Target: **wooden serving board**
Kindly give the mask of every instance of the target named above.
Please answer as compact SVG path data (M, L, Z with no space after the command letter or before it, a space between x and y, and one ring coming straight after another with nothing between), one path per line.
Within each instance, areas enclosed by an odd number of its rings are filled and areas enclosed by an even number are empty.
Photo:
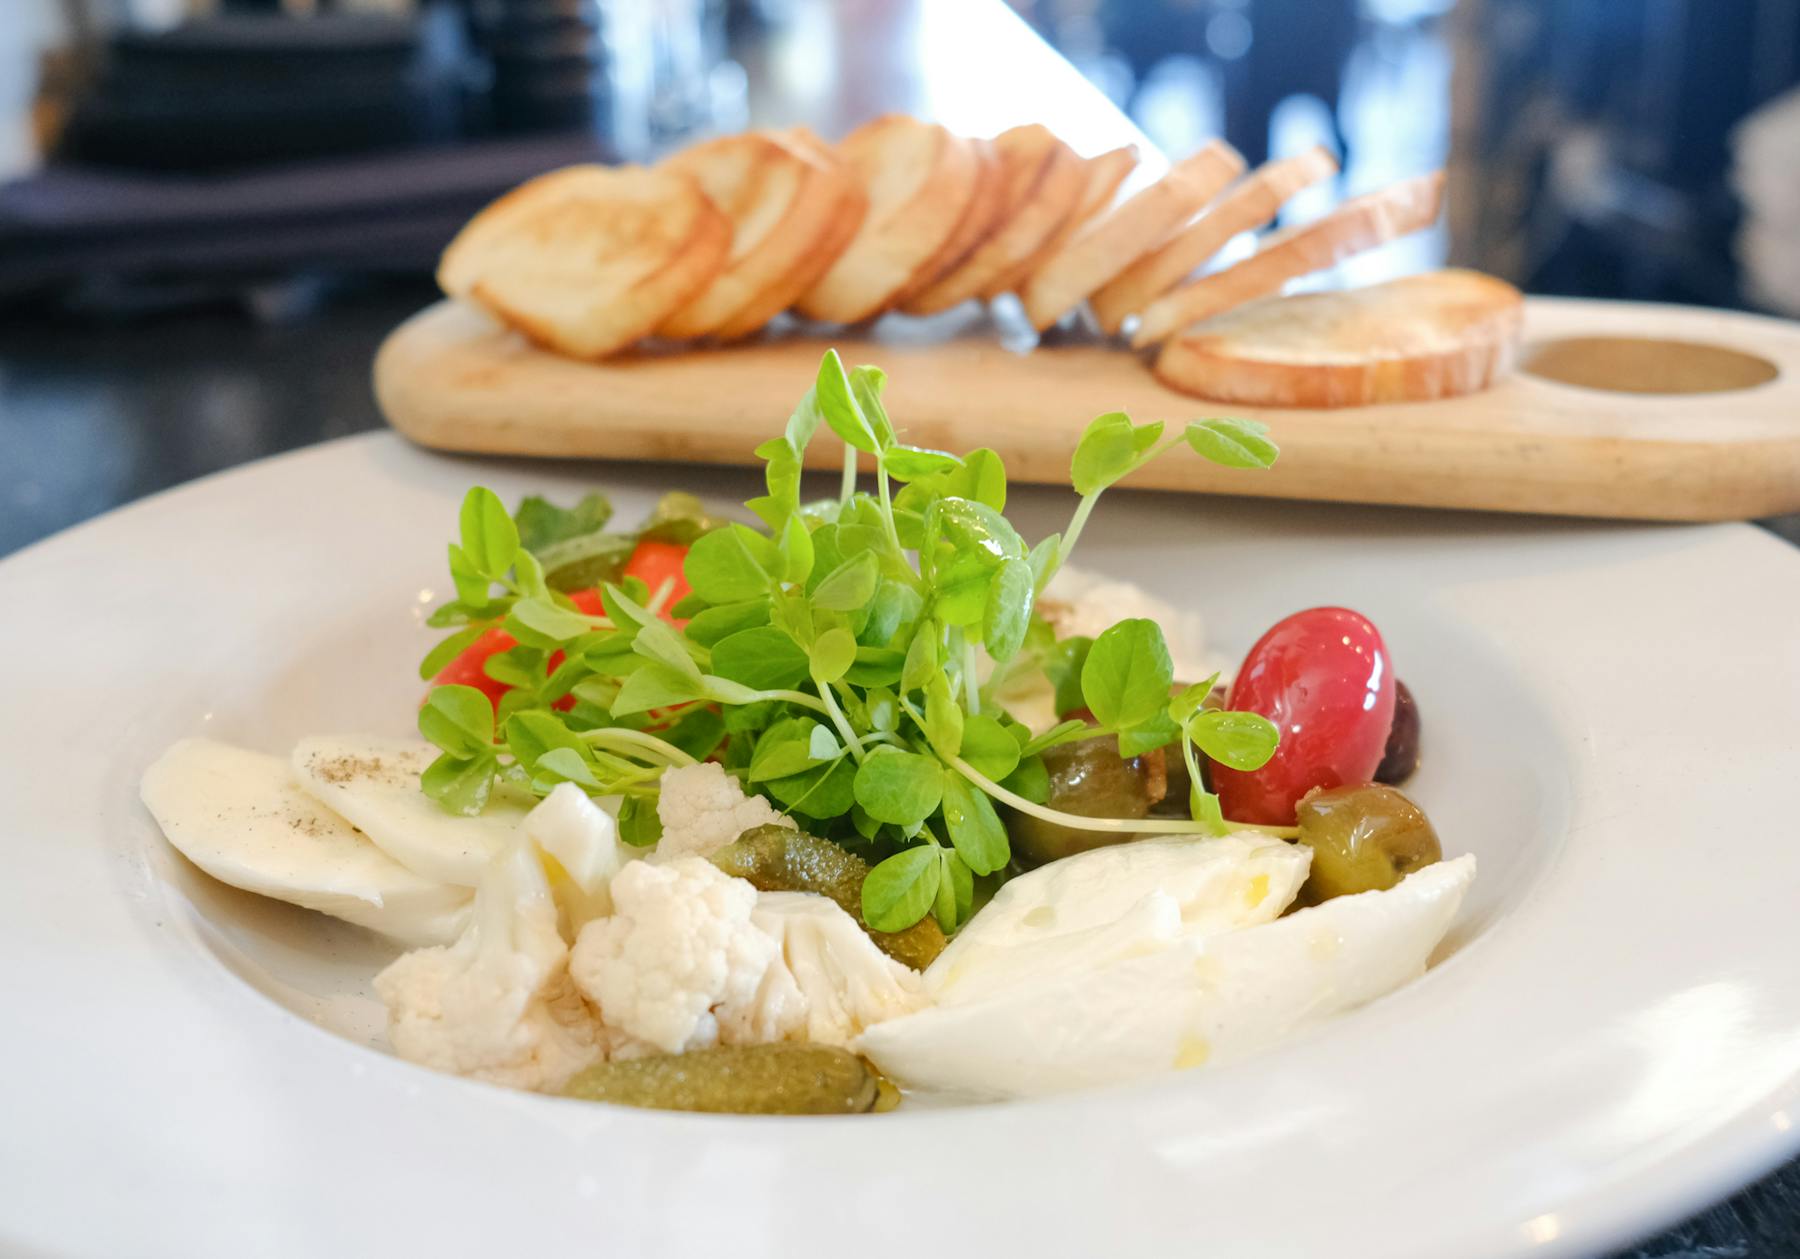
M918 323L895 320L825 339L797 334L735 347L651 351L595 364L542 352L473 309L447 301L423 310L390 335L375 361L376 394L393 427L420 444L446 450L528 456L755 463L752 448L777 431L812 379L824 348L836 344L848 363L873 362L889 372L888 411L908 442L941 449L995 448L1015 480L1066 484L1072 446L1087 421L1108 410L1177 422L1213 414L1252 415L1268 422L1283 454L1267 473L1230 471L1171 454L1138 473L1130 483L1146 487L1278 497L1664 520L1744 519L1800 510L1800 324L1746 315L1671 306L1528 298L1522 371L1485 393L1446 401L1331 410L1274 410L1216 404L1169 391L1153 378L1143 358L1115 345L1050 343L1022 353L1005 348L984 315ZM1714 392L1638 393L1574 386L1531 374L1531 364L1551 373L1595 373L1629 387L1742 386ZM1726 354L1587 343L1571 338L1659 338L1735 350ZM808 463L841 466L841 446L818 440Z

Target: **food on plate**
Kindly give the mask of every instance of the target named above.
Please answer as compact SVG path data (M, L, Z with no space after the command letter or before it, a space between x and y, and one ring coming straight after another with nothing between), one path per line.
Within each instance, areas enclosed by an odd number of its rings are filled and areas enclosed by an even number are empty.
M1268 163L1243 178L1243 161L1224 141L1212 140L1120 204L1114 199L1139 162L1131 145L1084 160L1041 124L1015 127L988 141L901 115L883 115L830 145L806 129L750 131L705 141L665 158L655 168L576 166L534 178L478 213L445 249L439 285L548 349L581 359L614 356L646 338L731 343L755 335L787 310L809 320L853 325L890 313L927 317L972 300L1017 293L1029 322L1041 333L1087 302L1103 332L1116 336L1134 316L1133 347L1166 342L1155 369L1163 383L1186 393L1265 405L1342 405L1443 396L1485 386L1509 367L1518 324L1498 282L1487 292L1440 277L1419 289L1378 289L1332 301L1252 306L1239 323L1219 320L1296 280L1435 221L1442 195L1441 171L1364 194L1311 223L1267 235L1253 256L1213 274L1193 276L1235 234L1266 226L1291 195L1336 173L1323 148Z
M1261 242L1255 254L1229 267L1186 283L1152 302L1144 310L1130 344L1140 349L1163 341L1184 328L1277 292L1288 282L1325 269L1353 255L1430 226L1440 214L1444 181L1442 170L1403 181L1353 199L1313 222L1276 232Z
M622 167L576 166L540 176L515 189L476 215L444 251L437 278L446 293L472 301L542 345L577 358L600 358L619 351L646 336L711 282L732 249L732 225L690 176L665 170Z
M1389 890L1408 874L1442 860L1442 849L1434 829L1422 810L1395 787L1376 784L1359 785L1315 788L1302 797L1297 809L1300 842L1312 851L1312 864L1303 895L1312 903L1361 892Z
M1047 128L1034 123L1003 131L992 142L1000 176L1002 200L992 232L952 268L900 302L903 313L926 317L973 299L1032 258L1080 208L1088 183L1085 163Z
M1028 318L1039 331L1045 330L1124 269L1208 201L1243 170L1243 159L1224 141L1214 141L1174 166L1167 174L1072 236L1056 252L1041 260L1019 291Z
M1422 721L1417 704L1410 690L1401 679L1396 679L1394 718L1382 759L1373 776L1375 782L1392 785L1404 782L1416 772L1419 764Z
M594 1065L571 1079L563 1091L566 1096L592 1101L658 1109L735 1114L858 1114L876 1110L882 1097L881 1080L864 1060L845 1050L827 1046L791 1043L772 1043L621 1060Z
M1101 329L1110 335L1120 332L1126 320L1189 277L1240 233L1266 227L1294 195L1337 174L1337 163L1329 151L1317 145L1297 155L1267 162L1208 203L1199 213L1093 294L1089 302Z
M1417 976L1442 938L1473 875L1473 858L1448 860L1418 805L1372 777L1383 763L1416 760L1417 733L1394 728L1398 689L1386 643L1367 617L1338 607L1296 613L1262 636L1226 688L1197 618L1116 577L1077 571L1069 562L1099 497L1146 462L1180 450L1232 469L1266 469L1279 454L1259 422L1214 418L1176 427L1108 413L1087 426L1069 470L1079 500L1065 529L1028 544L1006 517L1006 469L990 450L954 455L901 441L876 367L847 370L832 350L782 431L761 446L766 492L744 504L756 526L671 493L634 529L617 528L601 495L563 507L529 496L512 510L481 486L465 495L448 555L453 596L426 619L446 636L424 656L416 739L339 735L304 738L286 759L190 739L147 770L142 795L172 843L221 880L363 924L409 947L374 977L394 1051L411 1062L493 1084L620 1104L745 1113L859 1113L888 1108L898 1085L972 1096L1021 1096L1238 1059ZM844 476L837 496L803 500L799 468L823 427L844 444ZM874 464L873 490L860 489L858 456Z
M768 295L773 305L770 316L791 304L803 290L790 281L797 273L803 275L819 235L829 233L839 219L861 220L862 188L834 159L823 158L779 133L747 132L699 144L667 158L662 168L693 177L707 197L728 217L732 230L731 251L721 269L698 295L663 321L656 330L658 336L690 339L713 333Z
M884 115L856 129L836 146L839 156L861 181L868 199L868 210L856 233L814 286L795 305L805 318L853 324L880 313L909 286L927 273L957 229L975 196L982 173L979 152L971 143L941 127L900 115Z
M177 742L146 770L140 785L143 802L173 846L203 871L225 884L341 918L411 947L447 943L461 933L469 915L471 891L428 878L391 859L348 822L306 793L294 780L287 760L195 737Z
M1428 400L1476 392L1493 384L1511 370L1524 317L1521 293L1502 281L1471 271L1445 269L1356 290L1267 298L1217 316L1166 342L1155 361L1155 373L1169 387L1226 401L1259 406L1330 407Z

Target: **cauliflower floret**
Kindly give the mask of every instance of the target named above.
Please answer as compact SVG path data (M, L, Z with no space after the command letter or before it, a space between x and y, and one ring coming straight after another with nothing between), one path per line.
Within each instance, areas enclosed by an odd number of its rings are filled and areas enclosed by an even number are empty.
M558 931L556 907L535 844L523 834L489 864L478 883L470 923L454 944L407 952L376 976L375 989L388 1008L390 1042L402 1058L431 1068L527 1089L553 1090L603 1055L602 1030L570 980L567 969L568 949Z
M616 820L573 783L560 783L522 819L521 829L553 862L550 872L554 895L565 911L570 934L577 932L586 922L611 913L610 882L628 858L618 838Z
M769 892L759 894L751 920L782 943L782 965L772 968L789 976L806 1009L805 1040L845 1047L866 1028L896 1016L913 1013L928 1005L919 973L884 954L850 915L829 898L811 893Z
M801 1024L805 1013L779 979L768 976L780 955L780 944L751 920L758 893L748 882L728 876L705 860L692 856L661 864L631 863L612 880L613 917L591 921L580 933L570 961L570 972L578 988L598 1007L605 1025L670 1053L728 1043L781 1039Z
M653 860L667 862L690 856L708 856L736 839L745 831L768 823L793 827L793 821L776 811L764 797L746 797L739 784L716 763L708 762L667 770L662 777L657 807L662 832Z

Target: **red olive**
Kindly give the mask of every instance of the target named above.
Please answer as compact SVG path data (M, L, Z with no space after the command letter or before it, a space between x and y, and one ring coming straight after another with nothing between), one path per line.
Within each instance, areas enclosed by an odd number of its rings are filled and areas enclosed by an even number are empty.
M1240 772L1215 763L1211 775L1227 819L1280 826L1295 823L1297 801L1311 789L1369 782L1382 759L1394 717L1396 679L1379 631L1365 616L1345 608L1327 607L1298 612L1273 626L1250 650L1231 689L1228 707L1269 717L1281 733L1279 748L1268 763L1254 772Z

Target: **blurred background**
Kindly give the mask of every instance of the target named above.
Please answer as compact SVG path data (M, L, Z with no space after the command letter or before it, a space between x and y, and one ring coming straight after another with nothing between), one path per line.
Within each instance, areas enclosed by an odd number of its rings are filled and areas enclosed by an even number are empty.
M908 109L978 135L1000 129L1025 107L1085 153L1119 142L1118 106L1171 159L1221 133L1253 162L1322 142L1341 156L1342 178L1294 198L1283 218L1309 219L1345 195L1441 165L1450 171L1449 211L1439 228L1358 258L1316 283L1374 280L1451 261L1486 269L1535 292L1678 301L1800 315L1800 0L1010 0L813 0L0 0L0 469L0 553L151 489L259 455L379 424L365 379L379 337L431 297L435 255L474 209L531 174L577 160L644 160L712 131L807 122L830 139L883 109Z

